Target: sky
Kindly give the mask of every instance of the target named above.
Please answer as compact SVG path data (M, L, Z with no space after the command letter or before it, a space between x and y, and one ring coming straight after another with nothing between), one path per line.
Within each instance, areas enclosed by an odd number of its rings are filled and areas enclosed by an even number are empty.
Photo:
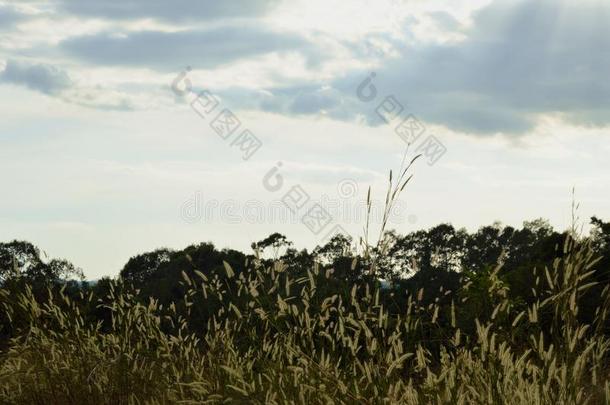
M357 238L363 235L367 190L371 187L371 228L380 227L389 172L420 154L410 170L414 176L391 211L389 228L405 233L446 222L472 231L495 222L515 226L543 216L560 231L572 225L572 201L579 203L577 214L583 224L593 215L610 220L610 3L606 0L524 0L520 1L450 0L179 0L175 1L96 0L0 1L0 178L3 190L0 202L0 241L29 240L51 257L66 258L82 269L89 279L116 275L131 256L162 247L177 249L208 240L217 246L248 250L251 243L279 230L299 247L313 248L340 231Z

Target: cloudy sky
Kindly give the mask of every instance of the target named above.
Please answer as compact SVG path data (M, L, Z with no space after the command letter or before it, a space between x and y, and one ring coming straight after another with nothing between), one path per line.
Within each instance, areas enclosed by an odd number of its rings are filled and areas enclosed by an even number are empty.
M472 230L495 221L518 226L525 220L546 217L558 230L569 227L573 186L583 220L594 215L610 220L610 3L606 0L527 0L521 1L425 0L147 0L0 1L0 173L3 189L0 205L0 240L25 239L36 243L51 256L67 258L83 269L89 278L116 274L130 256L159 247L181 248L201 240L242 250L275 230L286 234L298 247L313 247L338 228L357 236L361 234L367 188L371 186L375 201L383 200L389 169L399 169L403 155L424 154L412 169L415 176L394 211L390 226L404 233L446 222ZM382 207L376 206L372 218L378 223ZM302 219L320 210L315 222Z

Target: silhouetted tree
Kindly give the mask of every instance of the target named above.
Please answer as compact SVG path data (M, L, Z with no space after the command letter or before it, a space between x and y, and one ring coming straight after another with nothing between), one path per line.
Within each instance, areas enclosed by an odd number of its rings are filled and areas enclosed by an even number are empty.
M257 250L263 255L269 247L272 252L272 258L275 259L279 258L281 248L287 248L292 246L292 242L288 240L285 236L279 233L274 233L262 240L254 243L252 243L252 249Z

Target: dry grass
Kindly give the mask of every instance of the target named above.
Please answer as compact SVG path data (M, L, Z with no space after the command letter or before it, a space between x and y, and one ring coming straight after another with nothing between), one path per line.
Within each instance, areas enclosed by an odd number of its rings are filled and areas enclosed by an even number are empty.
M400 315L390 315L380 299L380 291L357 285L345 296L325 296L318 287L333 274L313 267L305 277L294 279L279 261L269 268L253 262L247 271L236 276L227 264L227 278L183 275L189 291L182 302L163 309L153 300L144 306L118 281L103 304L111 314L110 330L102 332L100 324L86 321L78 310L91 296L74 302L61 293L40 304L28 290L16 296L1 295L6 314L26 316L29 325L19 338L13 339L0 364L0 402L15 404L86 404L193 403L393 403L416 404L610 404L610 383L607 363L610 343L603 329L608 327L609 295L607 286L592 324L578 322L579 298L592 286L590 269L595 260L586 245L566 241L565 256L540 274L536 301L518 313L506 298L506 291L492 275L489 293L497 304L489 319L478 319L474 333L462 332L455 322L455 306L446 314L438 304L422 305L421 292L410 299ZM189 332L188 321L191 309L202 306L217 309L207 326L197 336ZM545 335L539 321L544 317L550 324ZM439 325L441 316L449 320L449 327Z

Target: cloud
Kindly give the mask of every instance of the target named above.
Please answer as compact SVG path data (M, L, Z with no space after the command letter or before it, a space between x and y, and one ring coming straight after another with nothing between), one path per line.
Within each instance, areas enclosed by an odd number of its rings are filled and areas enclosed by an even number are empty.
M58 95L63 91L69 89L73 85L72 81L66 72L54 66L46 64L31 64L12 60L8 60L5 69L0 75L0 82L21 85L48 95Z
M0 4L0 30L5 30L12 27L16 23L23 19L23 14L16 11L12 8L5 5Z
M58 44L59 53L76 63L85 62L91 66L138 67L164 72L176 72L188 65L194 68L212 69L243 61L252 61L263 55L297 53L305 58L305 67L313 72L323 62L346 60L351 51L351 67L377 63L374 84L380 93L372 103L361 103L356 96L356 87L371 71L346 69L340 75L322 82L293 79L291 84L279 86L220 89L221 95L229 99L235 108L255 109L289 115L324 115L339 120L351 121L363 119L371 126L383 124L374 110L386 95L393 95L404 107L404 114L410 113L429 124L443 125L453 130L476 135L502 134L517 135L532 132L543 114L560 116L570 123L591 126L610 125L610 83L607 79L607 68L610 64L610 27L604 22L610 19L610 3L586 0L578 5L566 0L512 1L494 1L473 14L470 23L464 25L446 11L405 17L403 41L393 32L375 32L363 39L339 40L333 42L341 52L330 52L323 45L328 38L311 31L308 36L274 30L252 23L223 22L215 28L171 32L150 30L118 33L103 32L91 35L70 37ZM259 15L274 6L275 2L256 1L242 9L231 2L191 2L186 0L175 3L152 1L143 6L138 1L104 2L85 1L57 3L75 13L112 18L158 17L174 21L203 13L207 19L243 15ZM19 68L8 66L2 80L21 84L51 94L69 85L67 76L44 67ZM412 29L421 23L417 18L431 19L438 30L446 33L459 32L458 36L448 35L445 41L418 40ZM121 109L130 104L124 100L119 104L110 104ZM282 76L282 68L273 71L276 78ZM205 88L214 87L203 82Z
M336 90L322 86L311 86L305 85L299 87L277 88L267 92L260 93L249 99L258 99L260 107L265 111L293 115L306 115L322 113L329 111L334 111L333 117L338 115L340 109L344 109L347 107L343 103L344 95ZM236 96L235 102L240 102Z
M605 22L610 16L610 6L606 3L583 2L576 5L562 1L543 0L535 2L523 1L515 3L495 2L475 15L473 27L467 34L466 40L455 43L425 46L413 49L405 48L403 57L381 67L378 71L379 85L388 91L399 95L426 119L462 131L483 134L498 132L511 133L523 133L535 127L537 114L569 112L575 119L580 113L587 115L603 106L610 107L610 86L607 80L607 68L610 64L610 28ZM610 123L610 115L606 115L605 125Z
M206 30L194 30L175 32L147 31L129 33L119 36L106 33L72 38L60 43L60 48L72 57L97 65L134 66L167 71L173 71L188 64L196 68L211 68L246 58L269 53L296 50L309 47L308 41L295 34L275 32L262 28L242 25Z
M280 0L233 0L229 1L207 0L175 0L171 1L161 0L148 0L144 2L139 0L107 0L103 1L95 0L65 0L59 3L60 8L75 15L123 20L128 19L153 18L161 20L177 22L184 21L197 21L236 17L258 16L266 13L278 4Z
M67 72L55 66L42 63L33 63L11 60L7 60L5 69L0 74L0 83L4 83L22 86L59 99L66 102L89 108L104 110L129 111L135 109L134 104L130 98L120 92L98 86L87 88L79 85L72 80Z
M454 31L460 29L460 24L458 20L453 16L449 13L444 11L437 11L429 13L428 12L428 16L442 29L446 31Z
M519 135L533 130L542 114L559 114L572 123L602 126L610 125L610 83L607 78L610 61L610 26L606 24L610 17L610 4L598 2L573 3L561 0L540 0L542 1L494 2L473 15L473 25L463 32L465 39L443 43L412 43L397 45L399 56L386 60L375 69L376 77L373 82L379 94L375 101L368 104L357 102L355 95L358 84L368 75L370 71L350 71L340 78L315 86L275 89L266 89L270 95L261 102L261 108L297 114L316 114L322 111L334 118L351 120L363 115L371 126L382 123L373 111L386 95L394 95L407 111L430 123L439 124L461 132L482 135L499 133ZM437 22L455 27L455 22L444 15L438 15ZM323 86L329 88L323 94L318 90Z

